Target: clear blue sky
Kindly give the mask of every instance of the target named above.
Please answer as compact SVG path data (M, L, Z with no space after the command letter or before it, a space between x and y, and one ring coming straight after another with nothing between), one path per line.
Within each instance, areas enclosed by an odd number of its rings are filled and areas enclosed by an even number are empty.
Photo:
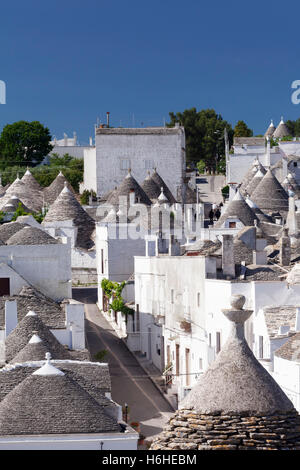
M254 0L245 3L238 1L163 0L159 1L90 0L56 1L25 0L5 1L0 6L0 80L5 80L7 87L7 105L0 105L0 126L19 120L38 120L49 127L51 133L61 139L64 131L71 135L74 129L82 143L87 142L98 116L104 122L106 110L111 112L111 124L116 126L162 125L164 118L168 121L169 111L181 111L194 106L198 109L213 108L234 126L238 119L244 119L255 133L263 133L271 118L278 123L282 114L286 120L300 118L300 105L291 104L291 82L300 78L300 1L285 2Z

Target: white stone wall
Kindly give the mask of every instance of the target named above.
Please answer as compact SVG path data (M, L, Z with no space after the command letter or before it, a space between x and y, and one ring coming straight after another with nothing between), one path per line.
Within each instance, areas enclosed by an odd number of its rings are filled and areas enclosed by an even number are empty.
M63 243L40 245L28 245L24 246L20 245L6 245L0 246L0 260L2 272L2 277L9 277L11 280L11 295L17 294L26 283L32 286L54 300L60 300L71 297L71 266L71 252L70 243L65 239ZM5 265L9 266L6 269Z
M94 189L99 197L120 184L128 172L128 168L131 168L133 177L141 184L149 171L152 171L156 167L158 172L168 186L176 198L177 194L177 189L181 187L182 181L185 171L185 136L183 128L178 128L178 133L155 134L143 133L140 128L136 134L100 133L96 134L96 171L93 151L85 152L85 163L84 184L82 189ZM95 190L95 174L97 179Z
M274 371L272 374L273 377L278 383L288 397L292 402L297 411L300 412L300 363L296 361L288 360L282 358L275 355L274 360Z
M84 150L84 155L83 153L84 161L84 180L82 185L80 185L80 193L82 193L85 189L90 191L91 189L97 193L97 181L96 152L96 148L94 147L90 148Z

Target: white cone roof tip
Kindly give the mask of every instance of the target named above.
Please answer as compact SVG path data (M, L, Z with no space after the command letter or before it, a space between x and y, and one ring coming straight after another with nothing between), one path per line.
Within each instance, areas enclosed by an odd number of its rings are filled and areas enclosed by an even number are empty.
M15 195L13 195L12 194L11 199L17 199L19 198Z
M64 187L62 191L62 193L70 193L70 191L67 186L67 182L65 180L64 185Z
M268 127L275 127L273 121L273 119L271 119L270 126Z
M292 174L290 172L287 176L288 179L293 179L294 178Z
M34 334L29 341L29 344L36 344L42 342L42 339L36 334Z
M165 196L163 187L161 187L161 192L158 198L159 201L168 201L167 197Z
M256 175L255 173L254 178L259 177L264 177L264 175L261 170L262 169L258 169Z
M32 375L49 376L64 376L65 374L60 370L53 366L50 361L51 355L50 353L46 353L46 362L42 367L35 371Z
M28 168L25 173L25 175L31 175L31 173Z
M27 316L37 316L37 315L34 311L30 310L26 315Z
M241 194L239 190L237 190L235 195L233 199L231 200L236 201L243 201L244 199Z

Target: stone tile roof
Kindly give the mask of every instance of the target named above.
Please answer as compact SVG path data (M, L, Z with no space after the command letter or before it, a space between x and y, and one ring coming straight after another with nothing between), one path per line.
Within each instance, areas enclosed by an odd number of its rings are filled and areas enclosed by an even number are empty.
M290 326L290 331L295 331L296 313L296 305L284 305L282 306L272 306L264 307L263 311L268 332L270 338L278 337L279 326Z
M228 217L236 217L246 226L253 226L255 220L258 220L255 214L246 202L238 190L237 191L233 199L229 203L224 212L219 219L214 225L214 228L220 228L225 221L226 221Z
M66 185L64 188L53 204L52 204L43 221L43 225L48 222L68 220L72 220L75 226L78 228L76 244L79 248L88 249L95 245L91 238L92 233L95 228L95 222L82 207L73 194Z
M199 240L194 243L190 245L186 246L186 250L184 254L185 256L189 256L189 253L192 253L197 252L197 254L202 255L206 255L208 256L217 253L221 249L222 245L223 244L219 241L214 242L210 240Z
M45 201L50 205L52 205L61 193L65 186L65 182L66 182L68 189L74 194L76 193L71 185L62 173L60 171L58 175L51 184L46 188L45 188L43 193Z
M17 232L8 239L6 243L8 245L41 245L56 244L61 243L43 230L35 227L30 226L26 226Z
M222 310L231 323L232 329L229 337L214 361L201 376L198 382L179 404L179 410L171 418L163 433L156 438L151 446L151 450L176 449L182 449L241 450L246 448L259 449L267 449L300 448L300 418L292 403L277 383L255 357L244 338L244 323L250 316L252 311L242 309L246 297L236 295L231 297L231 308Z
M46 326L37 314L33 315L27 313L10 334L6 337L5 344L5 357L7 362L10 362L28 343L34 334L37 334L52 353L54 358L61 359L71 359L67 349L59 342L50 330L48 326Z
M96 128L96 134L99 135L101 134L106 135L112 134L117 135L166 135L181 134L184 132L184 128L179 126L180 127L171 127L173 128L165 127L157 127L135 128Z
M264 176L263 172L259 169L258 170L254 175L252 179L248 185L247 186L245 190L248 195L251 196L252 192L256 189L257 186L263 178Z
M286 192L277 179L272 173L270 169L268 171L251 195L251 199L261 210L274 211L288 211L288 196Z
M290 135L290 131L284 122L282 118L279 124L273 134L273 138L282 138L287 136Z
M129 205L129 197L130 193L134 191L135 195L135 202L139 202L147 205L151 205L151 201L145 192L132 175L130 169L127 175L119 186L113 191L111 193L107 199L107 204L118 206L120 202L120 197L126 197Z
M273 120L271 120L270 124L265 134L265 137L269 136L270 138L274 133L275 129L276 129L274 125Z
M116 419L107 414L104 407L83 387L75 380L66 374L58 375L36 375L40 368L35 373L28 376L10 392L6 395L0 404L0 435L16 435L71 434L114 432L121 432L120 426Z
M267 173L265 169L258 159L256 158L252 163L248 170L244 176L241 183L239 187L239 190L243 196L246 196L246 190L248 186L259 169L263 174Z
M276 350L275 355L275 356L288 360L298 362L300 362L300 332L297 332L286 341L281 347Z
M21 179L21 180L25 185L27 187L31 189L31 190L42 191L42 188L32 174L28 168L27 170Z
M259 265L248 264L243 272L238 273L237 275L244 274L244 279L249 282L250 281L281 281L284 279L280 277L285 273L280 267L274 265L268 265L262 266L264 265L258 266Z
M10 223L5 223L0 225L0 239L6 244L7 240L15 234L26 226L28 227L28 225L26 224L22 224L18 222L8 222Z
M22 208L25 212L30 212L30 209L24 205L22 201L16 196L12 196L5 204L2 209L3 212L14 212L18 209L19 205L20 203Z
M34 334L28 343L17 353L15 357L11 359L10 363L14 364L15 363L22 363L32 361L37 361L45 359L45 355L48 351L52 357L56 357L56 353L55 350L52 350L50 345L46 343L38 337L40 341L38 342L31 342L34 336L38 336Z
M21 179L17 178L10 186L6 191L5 195L0 199L0 209L2 210L3 206L7 203L12 196L17 196L21 200L23 204L33 212L40 212L42 208L43 204L43 198L42 191L36 189L24 183Z
M111 392L111 381L108 364L104 363L76 360L51 359L51 363L73 379L77 381L80 385L85 387L88 392L96 398L107 392ZM8 364L0 370L0 402L12 390L27 377L44 364L45 360L44 359L40 361L33 361L15 364Z
M141 187L151 201L156 201L158 198L161 192L161 187L151 178L150 171L148 171L148 175L147 176L141 185Z
M265 138L263 137L234 137L234 145L250 145L248 146L255 145L259 145L264 146L265 144Z
M156 169L155 169L152 174L151 177L155 183L159 186L159 188L163 187L165 196L166 196L170 203L172 204L176 203L176 200L172 193L162 178L158 173Z
M8 296L0 296L0 327L2 330L5 326L5 300L14 300L17 302L18 318L18 322L20 322L30 310L35 311L44 323L50 328L65 328L65 314L64 310L59 304L31 287L24 286L18 295Z

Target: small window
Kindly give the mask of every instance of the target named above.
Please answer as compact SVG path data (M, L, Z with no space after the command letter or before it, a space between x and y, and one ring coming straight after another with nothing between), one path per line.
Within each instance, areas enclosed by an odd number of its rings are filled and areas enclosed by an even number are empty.
M171 302L173 305L174 301L174 289L171 289Z
M150 170L154 168L154 164L152 160L144 160L145 165L145 169Z
M199 358L199 370L203 370L203 359L201 358Z
M120 162L120 168L123 170L128 170L130 167L130 160L128 159L121 159Z
M293 162L293 166L296 167L297 167L297 162Z
M259 358L263 359L262 358L264 357L263 344L263 336L259 336Z
M212 340L211 342L212 338L211 333L209 333L209 347L213 346L212 345Z
M229 222L229 228L236 228L236 222Z
M197 296L197 306L200 307L200 294L198 291Z
M104 271L104 251L105 250L101 249L101 272L103 275Z

